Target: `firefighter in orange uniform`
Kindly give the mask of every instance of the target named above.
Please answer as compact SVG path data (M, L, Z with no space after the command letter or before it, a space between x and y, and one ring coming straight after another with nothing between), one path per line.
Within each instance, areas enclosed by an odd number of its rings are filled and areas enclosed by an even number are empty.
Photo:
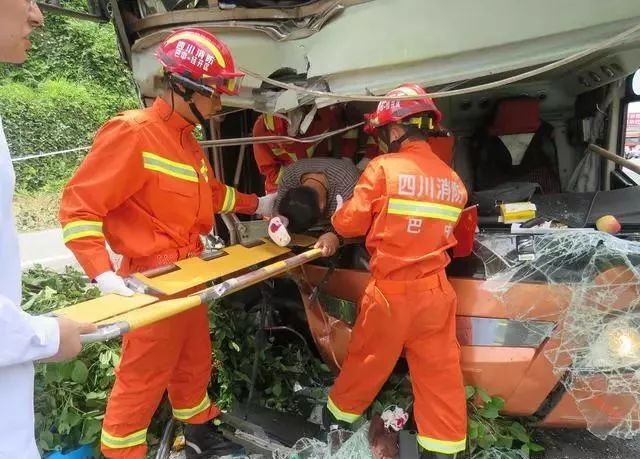
M325 416L325 425L329 427L356 421L377 395L404 350L408 361L415 399L414 414L419 433L418 441L423 459L453 457L465 449L467 425L465 395L460 363L460 351L456 336L456 295L445 274L445 268L450 261L447 250L456 244L453 229L467 200L467 192L458 175L434 154L427 142L428 132L438 126L441 114L421 87L408 83L391 92L389 96L425 96L421 99L383 101L368 119L368 125L389 147L390 154L381 155L370 161L355 188L353 197L331 217L334 230L342 237L366 236L366 246L371 255L371 280L360 303L358 317L342 370L330 393ZM335 250L338 237L331 232L321 236L318 245L327 256Z
M334 105L316 110L315 107L300 107L283 114L277 113L273 114L267 113L259 115L253 127L253 137L274 136L286 136L300 139L318 135L345 127L344 110L340 105ZM253 145L255 161L261 174L265 179L265 192L271 194L277 191L279 181L285 167L301 159L307 158L328 156L332 152L331 145L333 138L329 138L322 141L313 143L289 142L258 143ZM340 156L355 160L358 133L355 129L337 135L336 149Z
M210 232L215 213L269 214L270 200L240 193L216 180L209 163L193 134L194 127L221 109L220 94L236 95L243 74L235 71L233 58L225 45L205 30L189 28L178 30L161 43L156 54L164 70L164 91L149 108L126 112L109 121L98 131L91 150L65 189L60 212L64 239L90 278L95 280L103 294L133 295L122 277L198 255L203 249L200 236ZM211 375L211 347L206 306L201 306L127 334L124 338L122 356L104 417L101 444L105 458L146 458L146 436L148 425L164 394L168 390L174 417L185 423L187 458L206 458L242 452L242 447L226 440L209 421L221 413L206 393ZM124 258L116 275L104 242Z

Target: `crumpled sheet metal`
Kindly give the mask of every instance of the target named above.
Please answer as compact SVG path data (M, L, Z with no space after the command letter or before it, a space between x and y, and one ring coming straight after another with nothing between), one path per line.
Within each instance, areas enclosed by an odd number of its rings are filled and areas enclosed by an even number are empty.
M296 279L302 298L309 327L318 350L323 360L329 366L333 373L337 375L340 371L342 362L345 360L349 342L351 338L352 329L348 324L341 320L328 314L323 306L317 297L312 298L313 290L310 284L300 275L296 273Z
M621 438L632 438L640 432L640 300L640 243L630 240L623 240L601 232L581 232L567 231L534 236L535 260L518 260L514 235L478 235L474 251L484 262L487 278L484 288L492 292L506 308L510 308L510 293L524 283L540 283L553 287L559 287L567 294L559 295L556 310L561 313L554 319L557 325L550 339L553 345L545 354L568 393L572 395L591 432L603 440L609 435ZM540 318L539 309L544 307L540 298L530 298L530 305L526 309L519 308L518 319Z

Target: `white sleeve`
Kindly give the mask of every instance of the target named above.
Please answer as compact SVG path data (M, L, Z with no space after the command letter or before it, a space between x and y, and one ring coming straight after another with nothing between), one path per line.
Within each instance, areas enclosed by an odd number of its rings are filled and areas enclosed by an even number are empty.
M0 295L0 368L30 361L45 359L54 355L58 352L60 338L58 324L56 318L31 316L26 313L4 296Z

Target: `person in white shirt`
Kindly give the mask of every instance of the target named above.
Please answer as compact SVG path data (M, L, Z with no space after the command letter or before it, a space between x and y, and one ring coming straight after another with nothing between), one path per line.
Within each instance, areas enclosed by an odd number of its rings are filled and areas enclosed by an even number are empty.
M41 360L58 361L72 358L81 350L80 335L95 330L94 325L77 323L67 319L30 316L20 309L21 291L21 274L17 232L12 211L12 203L15 178L7 144L0 119L0 349L0 459L36 459L40 457L34 438L34 410L33 406L34 374L33 361ZM36 3L29 0L0 0L0 63L11 63L18 64L24 62L30 44L28 37L33 29L42 25L43 17Z

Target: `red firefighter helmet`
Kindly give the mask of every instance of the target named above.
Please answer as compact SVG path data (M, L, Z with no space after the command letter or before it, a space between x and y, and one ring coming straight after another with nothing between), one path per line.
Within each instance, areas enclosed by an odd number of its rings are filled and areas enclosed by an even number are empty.
M173 76L177 76L180 82L191 82L195 84L190 88L200 92L204 92L208 95L215 93L220 93L228 95L237 95L244 74L236 70L233 58L227 46L212 34L199 28L182 28L168 36L158 47L156 55L166 72Z
M435 124L438 125L442 117L441 113L436 106L433 101L424 90L416 84L407 83L402 85L388 93L387 96L424 96L424 98L412 100L386 100L380 101L375 112L365 115L366 122L365 131L371 135L378 128L393 123L398 123L417 114L427 113L431 116Z

